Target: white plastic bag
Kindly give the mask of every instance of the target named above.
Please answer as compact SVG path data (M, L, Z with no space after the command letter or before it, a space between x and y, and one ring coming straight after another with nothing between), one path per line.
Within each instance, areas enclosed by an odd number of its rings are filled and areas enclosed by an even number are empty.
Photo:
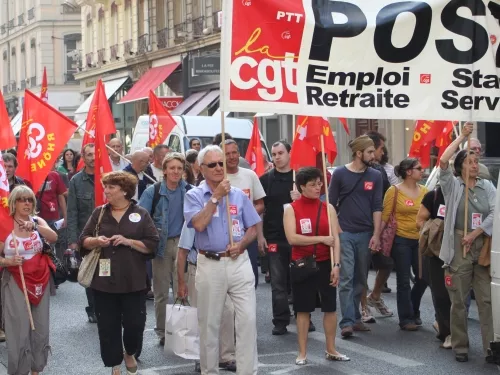
M177 304L166 306L166 313L165 352L174 354L185 359L195 360L199 360L200 353L199 334L197 313L197 309L193 307Z

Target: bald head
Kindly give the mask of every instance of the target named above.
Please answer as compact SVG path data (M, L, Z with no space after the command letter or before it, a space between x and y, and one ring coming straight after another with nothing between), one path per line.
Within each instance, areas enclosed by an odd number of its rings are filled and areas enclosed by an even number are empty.
M132 167L137 173L144 172L146 169L149 163L149 156L146 152L142 151L135 151L131 156L131 163Z
M145 147L141 150L144 152L148 155L149 159L149 162L152 163L154 159L154 152L152 148L148 147Z
M108 146L116 152L117 153L111 152L109 152L109 155L114 162L118 163L120 159L120 158L116 153L120 154L121 156L123 153L123 145L122 141L118 138L114 138L109 141Z

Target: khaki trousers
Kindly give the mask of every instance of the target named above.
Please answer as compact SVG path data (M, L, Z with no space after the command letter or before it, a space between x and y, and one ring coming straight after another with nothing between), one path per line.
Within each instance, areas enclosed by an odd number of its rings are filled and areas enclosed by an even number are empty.
M223 257L218 261L207 258L203 255L198 254L195 285L197 292L198 318L200 334L200 363L202 375L219 375L219 344L220 328L227 297L232 301L235 312L237 375L252 375L257 374L257 344L255 279L248 253L244 252L235 261L228 257Z
M173 299L175 300L177 293L177 257L179 237L167 239L167 242L163 258L157 256L152 260L153 280L153 287L155 306L156 327L155 330L159 338L165 338L166 307L168 300L170 286L172 280L173 286Z
M466 301L472 287L475 293L479 316L482 338L484 355L486 356L490 341L493 341L494 335L491 299L491 283L490 268L478 265L473 259L473 254L479 254L482 245L482 241L478 239L472 244L471 249L464 259L463 254L463 248L461 244L461 235L455 233L455 256L449 268L445 270L445 283L452 303L450 317L451 339L453 350L457 353L468 353L469 347Z
M219 337L219 362L224 363L235 360L235 343L234 320L234 307L231 300L227 295L225 302L221 321ZM195 286L196 274L196 265L188 264L188 296L189 302L192 307L198 307L197 291Z
M8 360L8 374L15 375L24 375L30 373L30 371L42 372L46 366L49 353L51 350L49 343L49 317L50 295L50 284L46 288L42 298L38 305L31 305L31 309L35 328L35 332L31 330L24 294L18 286L11 274L5 269L3 273L2 282L2 295L3 311L5 322L5 331L7 344Z

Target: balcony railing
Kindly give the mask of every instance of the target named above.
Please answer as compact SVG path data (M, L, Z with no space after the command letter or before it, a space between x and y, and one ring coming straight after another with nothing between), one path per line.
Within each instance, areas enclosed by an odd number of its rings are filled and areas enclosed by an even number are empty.
M193 32L194 37L199 37L203 36L203 32L205 23L205 21L204 17L200 17L192 20L192 24Z
M0 26L0 32L2 35L6 33L6 25L4 24Z
M217 31L221 30L220 26L219 25L219 12L213 12L213 16L212 14L213 19L212 23L213 25L213 29Z
M18 26L24 25L25 21L24 23L24 13L18 16Z
M8 92L8 85L4 85L2 88L3 94L7 94Z
M130 55L132 51L132 40L130 39L131 40L126 40L123 42L124 46L124 53L125 55ZM124 56L126 57L128 56Z
M7 27L9 28L13 28L14 26L14 19L10 19L12 20L9 20L8 25Z
M91 67L92 65L93 53L91 52L86 54L86 65L87 67Z
M65 4L63 2L62 7L62 14L79 14L81 13L81 9L79 6L75 5Z
M75 76L76 71L74 72L67 72L64 74L65 82L66 83L77 83L77 79L76 81Z
M15 80L12 80L10 81L11 91L17 91L17 82Z
M111 60L116 60L118 56L118 44L116 44L111 46L110 47L110 54Z
M36 74L34 77L33 75L30 79L30 86L33 87L37 86L37 79Z
M24 80L21 80L21 90L27 89L26 88L26 80L22 79Z
M181 24L174 25L174 40L178 41L182 41L186 39L187 34L187 30L186 23L179 23Z
M164 29L158 31L157 34L157 43L158 49L160 49L167 48L169 36L168 37L169 30L168 28L164 28Z
M98 50L97 51L98 63L101 64L105 63L105 49L103 48Z
M28 20L31 20L35 18L35 10L33 6L32 8L28 10Z
M138 52L139 54L148 52L147 51L147 50L149 43L149 34L144 34L138 37Z

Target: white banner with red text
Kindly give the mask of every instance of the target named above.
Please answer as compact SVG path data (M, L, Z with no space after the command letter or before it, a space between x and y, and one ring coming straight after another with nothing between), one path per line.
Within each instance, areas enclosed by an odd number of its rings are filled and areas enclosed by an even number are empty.
M500 112L500 25L500 0L425 0L421 1L363 0L330 1L326 0L224 0L221 64L221 87L221 110L228 112L261 112L334 117L391 119L413 119L498 121Z

